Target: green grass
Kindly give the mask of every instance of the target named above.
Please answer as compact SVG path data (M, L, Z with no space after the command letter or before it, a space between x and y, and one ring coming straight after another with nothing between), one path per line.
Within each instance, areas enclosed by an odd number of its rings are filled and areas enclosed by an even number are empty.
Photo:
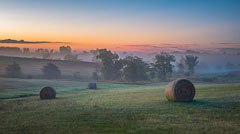
M23 97L34 96L39 95L40 90L45 86L51 86L55 88L58 94L60 93L71 92L76 92L80 91L87 90L87 88L88 82L83 82L75 80L54 80L34 79L23 79L5 78L0 78L0 99L4 99L17 98ZM130 84L132 85L126 84L111 84L102 82L98 82L98 89L110 89L114 88L133 87L137 87L142 85L138 85Z
M196 85L196 96L193 102L185 103L167 101L164 92L165 86L160 86L156 84L144 85L136 85L100 83L101 90L89 90L85 88L85 83L74 81L58 81L36 80L26 81L15 79L0 79L2 85L2 81L9 81L3 86L5 87L11 86L11 81L15 83L14 87L7 89L8 95L14 94L19 91L23 90L28 87L41 87L44 82L57 86L57 98L52 100L40 100L38 96L34 96L21 98L5 99L0 99L0 133L63 133L134 133L171 133L184 134L188 133L192 134L197 133L215 133L219 134L224 133L228 134L233 133L239 134L240 130L240 84ZM39 89L25 92L39 92ZM19 84L21 88L17 88ZM3 87L0 86L2 92Z

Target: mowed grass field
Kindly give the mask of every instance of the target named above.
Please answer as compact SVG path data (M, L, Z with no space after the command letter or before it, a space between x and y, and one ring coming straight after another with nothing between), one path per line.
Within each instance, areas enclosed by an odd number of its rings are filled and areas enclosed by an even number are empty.
M103 83L98 83L99 90L92 90L86 89L87 83L85 82L58 80L60 81L50 80L33 80L7 79L1 78L0 81L0 113L0 134L11 133L23 133L50 134L55 133L59 134L74 133L94 133L122 133L147 133L151 134L156 133L167 133L184 134L188 133L192 134L197 133L215 133L220 134L222 133L229 134L233 133L240 134L240 84L220 84L214 85L196 84L196 95L193 102L184 103L167 101L165 97L165 84L134 85ZM54 86L57 90L57 95L56 99L48 100L41 100L38 95L41 87L47 85Z

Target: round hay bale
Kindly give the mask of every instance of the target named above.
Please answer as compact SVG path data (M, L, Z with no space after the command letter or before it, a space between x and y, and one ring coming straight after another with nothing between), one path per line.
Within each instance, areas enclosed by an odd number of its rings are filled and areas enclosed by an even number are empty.
M165 90L165 94L167 99L169 100L176 101L182 101L180 102L188 101L192 101L195 95L195 88L193 84L189 80L185 79L177 79L177 80L170 82L167 86Z
M56 90L52 87L45 87L41 89L40 94L40 98L43 99L52 99L56 98Z
M88 88L91 89L97 89L97 84L95 83L88 83Z

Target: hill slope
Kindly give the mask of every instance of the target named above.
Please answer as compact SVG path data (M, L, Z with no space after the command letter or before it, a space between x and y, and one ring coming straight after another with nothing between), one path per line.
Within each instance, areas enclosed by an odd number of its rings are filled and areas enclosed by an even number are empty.
M21 65L22 71L25 75L32 75L37 77L38 76L42 74L41 70L43 66L49 62L56 64L60 69L62 72L63 77L72 77L72 76L74 72L78 72L84 77L89 77L93 71L95 71L98 66L98 64L97 63L78 61L72 61L54 60L42 59L30 58L14 57L0 56L0 75L4 75L5 71L5 67L6 68L8 64L13 64L11 63L15 62Z

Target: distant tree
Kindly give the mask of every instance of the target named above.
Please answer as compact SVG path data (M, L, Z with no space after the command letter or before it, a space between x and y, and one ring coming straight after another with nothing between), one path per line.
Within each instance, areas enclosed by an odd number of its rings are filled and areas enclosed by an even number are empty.
M89 54L88 51L82 51L82 54Z
M64 56L64 60L75 61L79 60L78 59L78 55L68 54Z
M0 47L0 53L3 54L1 53L14 54L18 54L22 53L21 49L18 47Z
M42 58L45 59L49 59L51 56L51 54L48 49L44 49L42 53L40 54L42 54Z
M195 73L195 68L198 63L198 57L196 56L190 55L186 55L184 60L186 65L187 65L188 69L187 75L191 75Z
M181 63L180 63L177 65L178 69L178 73L183 74L184 72L184 65Z
M200 52L193 50L186 50L185 53L194 54L199 54Z
M160 80L164 80L168 77L166 76L171 76L171 75L173 71L173 65L170 63L175 62L175 58L174 56L167 53L163 53L163 52L161 53L156 55L155 58L154 68L155 68L157 75L157 76Z
M54 50L52 49L48 51L50 52L49 53L52 55L54 54Z
M99 76L98 76L97 72L93 72L92 75L92 79L97 80L99 80Z
M35 53L39 53L37 54L42 53L44 52L44 49L43 48L39 48L35 50Z
M35 53L40 54L38 55L42 56L43 59L49 59L53 53L53 50L50 50L50 51L47 49L40 48L36 50L35 49Z
M185 63L185 57L181 56L181 57L178 62L177 66L178 70L178 73L183 74L184 74L186 66Z
M60 54L65 54L63 55L67 54L70 54L72 50L70 46L63 46L59 47L59 50Z
M143 61L143 59L136 56L132 57L134 56L127 56L127 57L123 59L124 66L123 71L124 78L129 81L139 81L146 80L148 79L147 74L148 69L149 71L149 65Z
M154 66L154 64L153 63L149 64L152 66L148 69L150 69L150 74L149 74L151 79L154 79L156 76L156 72Z
M42 71L43 75L47 78L51 79L56 78L60 78L61 76L61 71L60 70L56 65L51 63L47 63L47 64L43 66Z
M97 57L100 55L100 50L103 51L101 49L97 49L95 50L90 50L89 52L93 55L92 60L92 62L100 62L99 59L101 59Z
M122 75L121 69L123 68L123 63L121 59L119 59L119 57L116 53L112 53L112 52L106 49L97 49L98 53L96 57L96 58L101 60L102 67L101 68L101 72L103 76L104 79L109 80L114 80L119 79L123 76Z
M16 78L21 78L22 77L22 73L20 65L15 62L14 63L7 66L6 69L6 73L7 77Z
M23 48L23 53L30 53L30 49L28 48Z

